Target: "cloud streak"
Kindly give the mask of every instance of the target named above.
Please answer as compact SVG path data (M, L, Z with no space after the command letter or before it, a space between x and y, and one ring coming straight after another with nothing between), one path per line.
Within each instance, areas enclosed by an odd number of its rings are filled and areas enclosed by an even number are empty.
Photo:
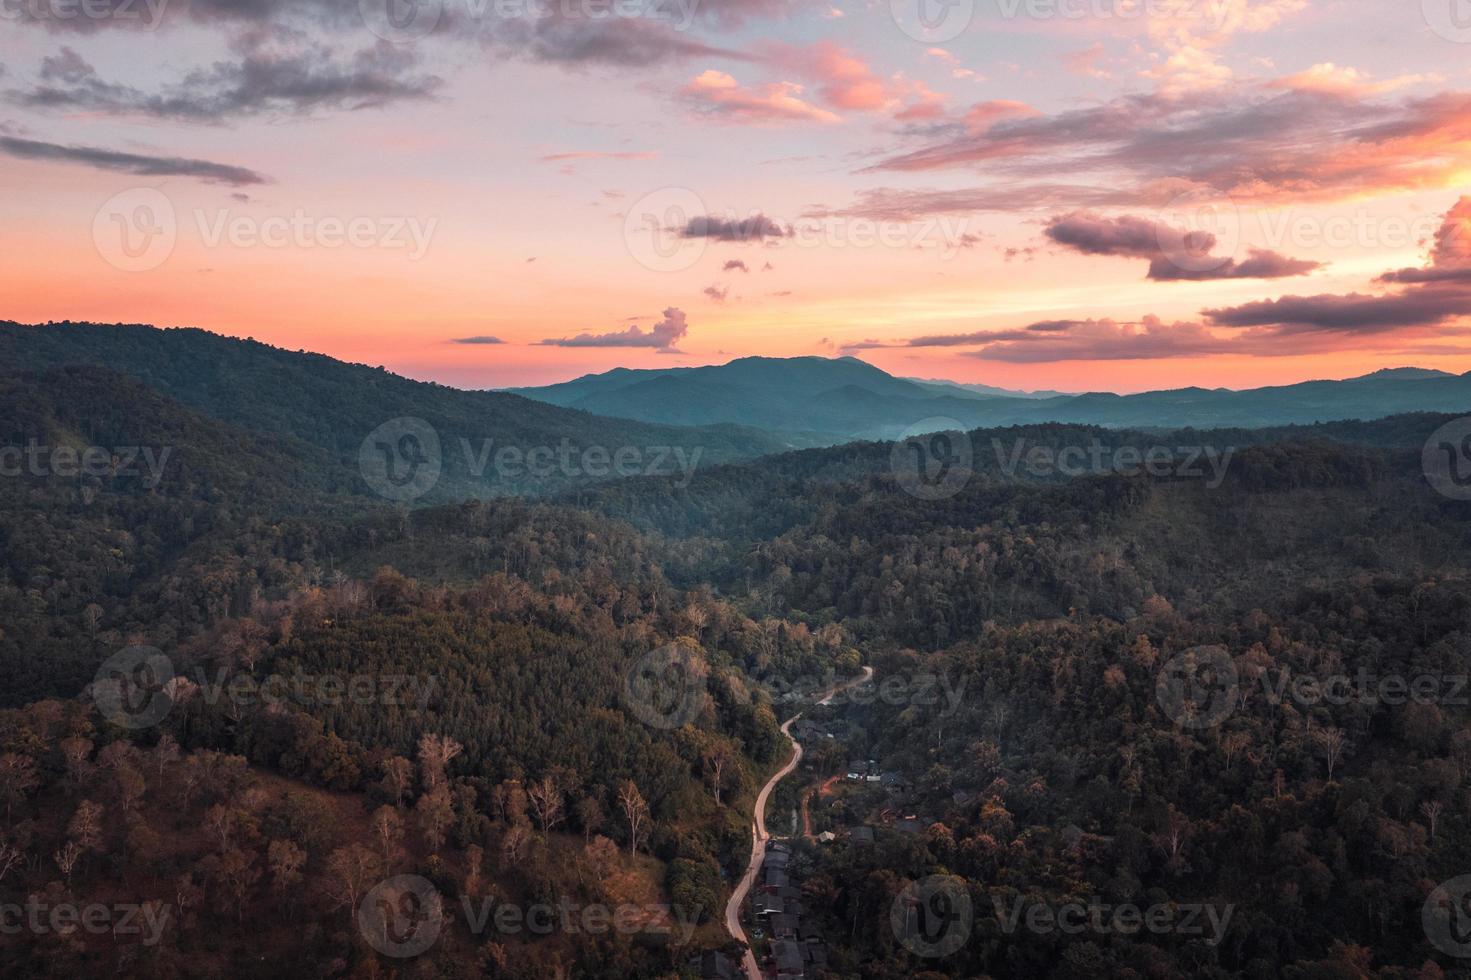
M247 168L188 158L155 156L121 152L86 146L67 146L0 135L0 152L15 158L76 164L98 169L151 177L182 176L195 178L206 182L238 186L248 186L268 183L270 178Z

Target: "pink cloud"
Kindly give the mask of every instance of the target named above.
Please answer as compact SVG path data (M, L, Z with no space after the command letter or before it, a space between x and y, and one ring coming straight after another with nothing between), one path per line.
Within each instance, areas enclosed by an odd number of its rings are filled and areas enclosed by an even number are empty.
M786 81L746 88L728 73L708 69L680 90L682 97L701 114L734 122L756 124L799 121L830 123L839 121L837 115L802 99L804 86Z

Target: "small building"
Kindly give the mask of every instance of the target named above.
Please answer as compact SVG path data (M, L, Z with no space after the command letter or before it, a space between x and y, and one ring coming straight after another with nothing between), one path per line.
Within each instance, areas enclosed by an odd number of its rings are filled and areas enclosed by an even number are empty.
M836 839L836 834L831 831L823 831L817 835L817 840L822 843L830 843Z
M701 980L734 980L737 976L737 970L728 957L717 951L710 951L699 957L696 964Z
M778 977L799 978L803 976L805 963L803 945L791 940L779 940L772 943L773 957Z
M799 925L798 917L792 914L784 913L773 914L770 918L770 927L772 937L777 940L786 940L796 938Z

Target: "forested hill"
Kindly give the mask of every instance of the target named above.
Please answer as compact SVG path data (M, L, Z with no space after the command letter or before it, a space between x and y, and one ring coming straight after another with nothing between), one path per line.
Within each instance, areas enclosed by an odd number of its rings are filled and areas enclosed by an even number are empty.
M8 371L45 371L72 365L101 366L136 379L181 404L255 434L293 438L318 447L353 470L365 439L380 426L404 418L424 420L437 435L443 468L437 483L419 502L514 494L546 494L608 478L605 474L557 465L544 474L531 474L525 465L497 466L495 452L511 446L523 456L535 450L558 452L565 443L579 453L595 447L613 456L620 450L638 454L628 471L655 464L661 447L676 447L705 464L751 458L790 447L788 443L758 430L729 425L695 428L610 419L502 393L468 391L407 379L384 370L191 329L157 329L149 326L60 323L33 326L0 321L0 364ZM672 454L662 462L662 472L675 472Z

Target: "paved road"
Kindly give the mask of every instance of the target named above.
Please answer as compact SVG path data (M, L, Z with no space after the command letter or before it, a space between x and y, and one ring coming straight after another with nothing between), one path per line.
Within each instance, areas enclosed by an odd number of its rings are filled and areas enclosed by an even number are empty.
M769 796L779 782L796 769L803 755L803 748L790 734L790 727L802 716L799 712L781 726L781 733L792 743L793 753L789 761L768 780L759 793L754 806L752 857L745 874L734 890L726 909L726 927L731 936L745 945L744 972L748 980L764 980L740 920L740 915L745 899L761 870L770 836L766 829L764 814ZM817 703L826 706L841 692L871 680L874 670L870 667L864 667L862 676L831 688Z

